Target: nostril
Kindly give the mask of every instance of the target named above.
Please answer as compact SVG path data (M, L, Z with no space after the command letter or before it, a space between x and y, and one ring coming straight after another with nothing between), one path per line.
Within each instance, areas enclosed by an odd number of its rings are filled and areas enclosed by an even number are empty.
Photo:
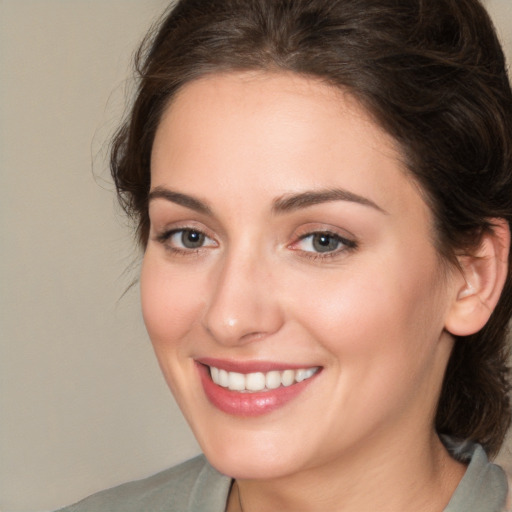
M252 340L257 341L255 340L261 339L268 335L269 333L254 331L256 332L251 332L243 335L240 340Z

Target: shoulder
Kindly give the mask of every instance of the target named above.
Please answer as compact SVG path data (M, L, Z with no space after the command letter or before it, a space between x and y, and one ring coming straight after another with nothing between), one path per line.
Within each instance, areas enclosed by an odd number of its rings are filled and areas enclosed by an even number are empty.
M445 437L443 441L453 457L467 464L466 472L444 512L505 512L508 490L507 476L501 467L489 461L485 451L480 445L468 442L459 442Z
M223 512L231 483L230 478L219 473L209 464L202 455L167 470L163 471L145 479L127 483L95 494L75 504L60 510L59 512L93 512L104 510L111 512L139 512L144 510L173 512L171 511L202 510L207 503L209 510Z

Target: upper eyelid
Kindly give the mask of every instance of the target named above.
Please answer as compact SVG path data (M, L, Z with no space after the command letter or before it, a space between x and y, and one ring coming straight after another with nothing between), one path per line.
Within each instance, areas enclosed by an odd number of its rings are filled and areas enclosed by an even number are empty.
M351 238L347 237L335 232L326 230L320 230L307 233L298 237L291 245L295 244L310 237L321 234L326 234L333 237L337 239L341 242L346 245L357 245L357 242Z
M327 233L345 240L356 241L357 237L347 230L339 227L328 224L320 223L308 223L301 226L295 230L295 236L297 240L308 236L320 233Z
M348 239L349 237L328 229L324 230L320 229L320 230L309 231L305 233L298 236L298 240L302 239L319 234L327 234L337 238L344 239Z
M351 233L344 229L330 225L310 223L302 226L297 230L293 241L288 246L294 250L302 250L297 247L293 249L293 247L298 245L301 241L318 234L327 234L339 240L341 247L335 250L323 253L324 256L330 255L331 256L350 250L355 249L360 247L360 242L358 238ZM313 252L310 251L302 251L309 254Z
M161 233L157 233L157 237L169 237L177 233L185 231L194 231L203 234L207 238L215 241L215 238L206 230L199 228L194 227L196 226L182 226L178 227L170 227L161 231Z
M162 225L157 227L154 222L150 222L150 230L158 236L168 233L185 230L191 230L200 232L211 238L213 238L212 234L213 232L201 223L194 221L177 221L173 222L161 223Z
M205 220L202 215L197 216L181 215L154 214L153 217L150 213L149 217L150 237L152 233L161 233L179 229L195 229L216 240L220 238L225 238L225 233L223 227L215 221L215 219Z

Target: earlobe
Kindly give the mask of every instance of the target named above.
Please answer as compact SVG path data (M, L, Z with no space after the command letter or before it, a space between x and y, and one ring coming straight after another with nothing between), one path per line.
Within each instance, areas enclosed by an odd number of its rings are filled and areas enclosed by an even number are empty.
M475 333L484 327L497 304L507 277L508 267L508 256L510 248L510 230L506 220L500 218L491 220L491 228L482 235L481 243L473 255L463 255L458 258L461 272L456 281L454 299L447 316L445 324L445 329L452 334L458 336L467 336Z

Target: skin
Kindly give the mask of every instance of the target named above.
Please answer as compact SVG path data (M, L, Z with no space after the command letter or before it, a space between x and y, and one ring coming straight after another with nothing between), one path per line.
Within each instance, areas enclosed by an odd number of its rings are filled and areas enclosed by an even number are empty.
M464 468L449 457L433 430L433 417L453 339L446 329L463 278L447 270L433 246L432 216L413 180L407 174L395 144L350 95L315 80L284 73L233 73L208 76L184 86L164 113L154 140L151 167L151 189L177 192L195 200L174 200L178 196L154 197L149 206L151 229L142 269L141 288L144 319L164 376L210 462L220 471L237 479L227 510L239 510L238 489L247 510L442 511L463 474ZM219 410L207 400L194 361L205 356L234 361L268 361L323 369L299 396L273 412L255 417L238 417ZM334 189L348 191L348 195L276 211L276 205L293 195ZM194 229L207 235L198 250L182 246L180 229ZM318 254L309 233L331 232L336 249Z

